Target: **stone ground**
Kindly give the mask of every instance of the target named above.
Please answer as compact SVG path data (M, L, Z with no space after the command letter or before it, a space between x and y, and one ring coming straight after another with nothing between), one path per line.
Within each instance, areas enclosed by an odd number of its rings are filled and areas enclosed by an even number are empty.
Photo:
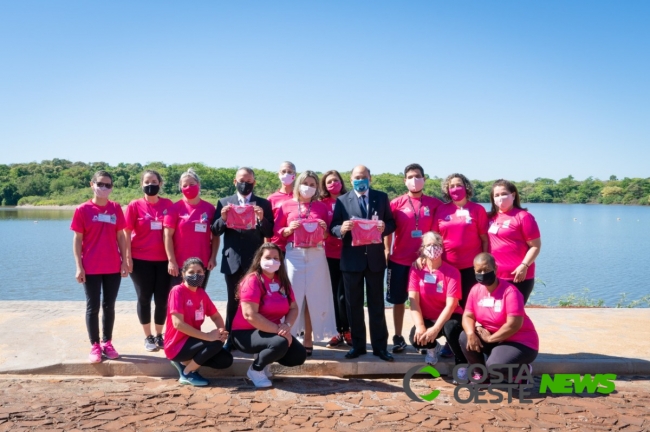
M531 404L520 404L516 398L512 404L460 404L453 399L454 385L441 379L413 379L412 388L418 394L428 393L432 388L441 390L440 396L430 403L412 401L404 394L400 379L345 379L314 377L284 377L274 379L274 389L257 390L243 378L211 379L211 387L201 388L182 386L174 380L145 377L95 378L97 377L30 376L0 376L0 430L98 430L187 431L201 429L232 431L262 429L284 431L299 429L303 432L332 430L337 431L454 430L471 432L565 430L585 431L618 430L629 432L650 430L650 377L627 377L616 381L617 390L609 395L548 396L533 392Z

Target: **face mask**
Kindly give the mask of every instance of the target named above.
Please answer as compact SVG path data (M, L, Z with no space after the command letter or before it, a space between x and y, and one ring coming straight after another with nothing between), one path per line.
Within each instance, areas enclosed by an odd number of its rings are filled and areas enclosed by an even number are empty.
M153 185L146 185L142 188L144 193L149 196L154 196L158 194L161 186L152 184Z
M188 186L182 188L182 192L185 197L189 200L191 200L195 198L199 195L200 189L198 184L194 185Z
M326 185L327 190L331 193L336 194L337 194L341 191L342 187L342 183L338 181L336 181Z
M419 178L415 177L417 178L411 178L406 180L406 185L408 190L413 193L417 193L421 192L424 186L425 180L424 178Z
M99 187L95 185L93 185L93 189L94 193L97 198L107 198L111 195L112 189L109 189L105 187Z
M443 250L442 246L438 245L429 245L423 249L423 252L426 257L432 260L436 260L437 259L442 255L443 251Z
M254 187L254 183L241 182L237 182L236 187L237 191L243 196L247 196L252 193Z
M496 276L495 271L489 271L491 272L483 273L475 273L475 277L478 283L488 286L492 285L496 280Z
M187 274L189 275L185 275L184 279L187 286L192 287L200 287L202 286L205 279L205 275L201 274Z
M280 267L280 261L273 259L262 259L260 264L262 269L267 272L271 273L275 273Z
M367 179L356 179L351 183L353 183L353 187L356 192L362 193L368 190L369 188L369 180Z
M455 187L449 188L449 194L453 201L462 201L466 196L466 191L465 187L461 186L457 186Z
M279 178L283 185L291 185L295 178L295 174L285 173L283 174L279 174Z
M502 195L494 198L496 206L502 211L506 211L508 210L513 206L514 198L512 194L507 194L509 195Z
M302 197L307 198L311 198L315 195L316 191L316 188L308 186L309 185L300 185L299 188L299 192Z

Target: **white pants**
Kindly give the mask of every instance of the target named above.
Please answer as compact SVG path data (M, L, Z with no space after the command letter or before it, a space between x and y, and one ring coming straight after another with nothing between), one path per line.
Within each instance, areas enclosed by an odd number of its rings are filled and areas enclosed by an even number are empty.
M299 310L298 318L293 327L293 331L296 335L305 330L305 303L308 304L314 341L328 340L338 334L336 326L333 298L329 270L324 249L320 247L316 248L293 248L289 244L286 249L285 260L288 274Z

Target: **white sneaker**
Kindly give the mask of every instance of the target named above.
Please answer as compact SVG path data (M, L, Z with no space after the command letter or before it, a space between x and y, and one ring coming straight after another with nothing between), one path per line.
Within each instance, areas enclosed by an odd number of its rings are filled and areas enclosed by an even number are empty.
M154 336L150 335L145 338L144 343L145 350L151 352L158 351L159 349L155 342Z
M304 344L304 332L301 332L299 335L295 336L298 341L302 344Z
M251 364L247 372L248 379L249 378L257 388L264 388L273 386L271 382L263 371L257 371L253 369Z
M427 349L425 360L426 363L433 366L433 365L437 364L438 360L438 356L442 350L442 347L440 343L437 343L435 348L431 349Z
M270 379L271 378L273 377L273 374L270 369L270 365L267 365L263 370L264 373L266 377Z

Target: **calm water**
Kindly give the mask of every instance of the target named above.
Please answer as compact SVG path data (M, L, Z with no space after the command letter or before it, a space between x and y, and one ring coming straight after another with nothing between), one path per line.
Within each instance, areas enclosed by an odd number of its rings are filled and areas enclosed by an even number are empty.
M536 284L532 299L533 303L542 303L565 296L572 292L579 293L585 288L589 289L589 297L603 300L610 306L615 305L623 292L632 300L650 294L648 281L647 260L650 256L650 207L582 205L531 204L527 206L535 216L540 226L543 245L541 254L537 261L537 277L546 284ZM3 241L0 251L0 259L3 264L0 276L0 300L85 300L83 289L74 279L75 267L72 255L72 234L69 228L72 210L19 210L0 207L0 237ZM222 275L217 271L210 279L208 291L213 299L226 301L226 293ZM130 278L122 279L118 300L135 300L135 293Z

